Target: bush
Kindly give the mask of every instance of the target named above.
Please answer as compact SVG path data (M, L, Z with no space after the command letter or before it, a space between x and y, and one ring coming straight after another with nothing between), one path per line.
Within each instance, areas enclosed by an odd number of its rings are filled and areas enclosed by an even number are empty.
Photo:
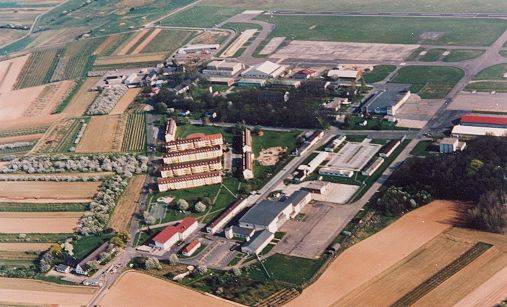
M146 270L153 270L151 269L161 270L162 268L158 259L153 257L149 257L145 262L144 265Z
M184 211L188 210L189 206L189 204L186 200L182 199L179 199L176 204L177 204L178 209Z
M206 206L205 204L201 202L197 202L194 206L194 210L199 213L201 213L205 211L207 207Z

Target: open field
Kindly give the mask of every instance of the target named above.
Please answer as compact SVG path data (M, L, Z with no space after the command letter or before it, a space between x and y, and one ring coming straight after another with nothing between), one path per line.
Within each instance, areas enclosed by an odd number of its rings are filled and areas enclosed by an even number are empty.
M463 76L465 74L461 69L452 67L426 66L405 66L398 70L398 71L391 81L397 83L413 84L410 89L414 93L416 93L424 99L431 99L444 98L447 94Z
M109 37L102 45L107 42L107 46L102 47L99 54L98 54L96 49L96 55L105 56L109 56L115 53L130 36L132 34L127 32L127 33L114 34Z
M97 48L96 48L92 54L93 55L99 55L103 53L108 49L110 49L110 44L111 46L113 42L118 39L119 35L118 34L114 34L106 38Z
M204 6L195 6L182 12L169 17L161 21L161 25L179 26L200 27L212 27L216 24L221 22L241 12L242 8L220 7L220 8Z
M507 283L504 281L507 280L507 266L506 266L485 282L474 290L470 292L461 300L455 305L460 306L495 306L496 304L504 299L507 292Z
M427 50L425 54L420 56L419 59L419 61L428 62L434 62L439 60L443 55L446 50L447 49L439 48L434 48L434 49Z
M79 220L84 214L84 212L0 212L0 233L73 233L78 225Z
M502 93L506 93L507 91L507 82L497 81L487 81L483 82L476 82L468 84L465 88L465 90L469 91L486 92L492 92L494 91Z
M221 44L229 35L229 33L224 31L205 31L198 35L193 38L190 43L195 44Z
M125 55L129 54L129 51L143 38L149 31L148 29L144 29L140 31L135 33L129 41L121 47L116 54L117 55Z
M23 135L44 133L50 125L56 122L63 117L60 115L51 115L47 116L43 116L30 118L23 118L12 120L8 120L0 121L0 137Z
M44 251L50 248L51 247L51 243L0 243L0 250L3 251Z
M119 232L122 231L128 232L128 227L131 219L137 207L140 197L140 193L145 181L145 176L135 176L130 179L128 186L125 191L121 197L113 212L109 221L108 226L114 229Z
M124 137L121 149L123 151L141 151L145 149L146 141L146 131L145 114L141 113L129 113L128 116L127 126L124 133Z
M344 0L321 0L317 1L295 0L265 0L257 2L252 2L241 0L204 0L201 5L211 5L232 7L244 9L253 9L257 10L262 9L266 10L271 9L277 9L305 11L328 11L332 10L337 11L365 11L369 12L373 11L390 12L396 11L403 12L428 12L441 13L445 12L452 13L460 12L462 13L473 12L488 12L495 13L507 11L507 3L501 0L491 0L481 1L479 6L476 0L462 0L458 1L448 0L425 0L423 3L415 1L391 0L386 1L370 0L360 0L352 2Z
M75 95L71 99L71 100L64 110L64 113L69 116L81 116L85 113L89 106L99 93L96 91L90 91L90 90L100 78L96 77L97 78L88 78L80 87L77 91Z
M30 27L36 17L41 14L47 9L43 8L33 8L31 9L22 9L24 10L16 9L0 9L0 19L2 22L2 24L12 24L18 26L24 25Z
M27 279L9 278L0 278L0 304L42 305L40 304L49 305L53 304L58 305L67 305L71 302L76 305L85 306L91 298L96 289L92 287L74 286L69 286L59 285L51 283Z
M48 182L38 181L40 182L30 181L23 182L15 181L0 181L0 202L10 202L20 200L23 202L31 202L34 200L49 202L60 200L67 202L86 202L90 201L97 191L100 182Z
M507 29L507 25L501 19L466 19L434 18L417 18L361 17L343 16L339 17L319 16L274 16L273 18L263 15L259 19L275 24L275 29L271 32L269 37L287 37L293 40L316 40L350 42L405 44L456 45L463 45L486 46L490 45ZM438 33L434 36L428 33Z
M94 65L97 66L117 65L121 68L122 64L137 63L161 62L165 59L166 53L164 52L159 52L157 53L147 53L135 55L110 56L97 57Z
M374 60L383 61L401 61L419 47L419 45L385 44L357 43L352 43L304 41L299 41L293 40L286 46L281 48L269 57L286 59L289 58L322 60L320 59L333 60L359 60L370 61Z
M127 91L118 102L110 113L110 115L121 114L125 112L128 108L131 103L133 102L136 97L140 93L142 89L140 88L132 88L127 90Z
M120 151L126 124L126 117L119 114L115 115L97 116L92 117L86 128L81 140L76 148L76 152L81 153L107 152Z
M67 80L59 82L53 83L46 85L42 91L38 96L26 109L23 114L23 117L31 117L48 115L52 114L57 107L65 98L73 88L75 84L73 80ZM15 91L14 93L19 92Z
M23 116L30 106L35 103L37 99L42 93L46 87L46 85L40 85L33 87L20 89L18 90L2 93L0 93L0 120L12 120L17 119Z
M367 83L374 83L382 81L386 79L389 74L393 72L396 68L396 66L392 65L378 65L374 67L373 71L368 72L362 75Z
M134 49L129 53L132 54L138 54L142 52L146 46L152 42L159 34L162 30L158 28L150 32L149 33Z
M11 29L0 29L0 46L9 43L18 39L26 35L27 31Z
M18 77L30 55L29 54L0 62L0 93L5 92L11 91L16 83Z
M106 307L119 305L127 307L130 306L166 306L169 301L174 305L189 306L238 306L238 304L221 299L208 294L204 294L188 289L177 284L137 272L131 271L127 271L120 277L106 294L99 302L99 305ZM142 284L144 296L138 295L137 290Z
M185 44L186 41L193 35L194 31L176 30L162 30L157 36L142 49L142 53L165 52L170 55L178 48Z
M303 291L302 295L290 302L288 306L316 305L321 306L328 306L336 302L352 291L365 283L375 279L375 277L402 260L408 255L451 227L450 223L456 215L454 204L450 202L439 201L434 202L405 215L382 231L344 251L326 270L318 280ZM408 241L404 238L412 238Z
M62 54L62 49L46 49L44 50L34 51L30 56L19 75L15 88L18 89L36 86L47 83L49 83L58 62L57 54Z

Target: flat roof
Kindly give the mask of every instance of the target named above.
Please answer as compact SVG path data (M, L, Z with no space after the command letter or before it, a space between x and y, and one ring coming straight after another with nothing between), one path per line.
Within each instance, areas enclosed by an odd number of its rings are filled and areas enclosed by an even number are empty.
M255 251L256 250L261 246L266 243L266 241L271 240L274 235L274 234L268 231L268 230L264 230L261 232L256 233L246 246Z
M298 190L293 193L283 202L288 203L289 203L293 205L297 205L298 204L309 195L311 194L310 192L302 190Z
M464 123L469 123L484 124L503 125L507 125L507 117L503 116L478 115L472 114L468 114L461 117L461 122Z
M390 84L386 88L370 97L364 105L373 111L376 109L381 109L389 107L394 106L401 100L401 98L405 96L410 86L403 84Z
M264 200L259 203L255 205L251 208L240 218L239 223L246 223L258 225L267 226L283 211L292 204L288 203L268 200Z
M376 144L372 144L365 141L359 143L355 143L351 142L347 143L340 149L338 153L329 153L332 158L326 165L325 167L330 169L339 170L343 170L360 171L368 162L380 149L382 145Z
M459 142L458 138L445 138L440 141L440 144L444 144L453 145L457 142Z
M454 126L451 134L462 135L473 135L482 136L486 135L503 136L507 134L507 128L481 127L483 126L468 126L456 125L458 126Z

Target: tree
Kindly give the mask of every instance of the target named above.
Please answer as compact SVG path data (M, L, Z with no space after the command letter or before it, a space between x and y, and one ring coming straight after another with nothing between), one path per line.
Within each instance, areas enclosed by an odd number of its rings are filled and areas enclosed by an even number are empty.
M125 243L120 237L116 236L110 239L110 243L121 248L123 248L127 245Z
M176 265L178 263L179 259L177 255L173 253L173 254L170 255L169 260L170 264L172 265Z
M127 243L130 238L130 234L126 233L128 232L123 231L121 233L120 231L117 235L123 242Z
M205 204L201 202L197 202L194 206L194 210L199 213L201 213L205 211L206 210L206 206Z
M60 245L61 244L55 243L51 245L51 247L49 251L50 251L51 254L56 255L61 255L62 251L62 249Z
M177 202L177 206L179 210L185 211L188 210L189 206L189 203L184 199L179 199Z
M167 113L167 105L165 103L161 102L157 103L156 103L154 107L156 113L165 114Z
M144 222L149 225L151 225L155 224L156 220L155 217L154 217L147 211L146 210L143 214Z
M471 227L482 230L499 233L504 233L507 226L507 206L502 201L503 196L499 193L495 191L488 191L481 196L476 206L467 211L467 215L468 221Z
M151 269L161 270L162 268L158 259L154 257L150 257L145 261L144 265L146 270L153 270Z
M240 268L236 267L233 267L232 270L234 275L237 276L241 276L242 273Z
M197 269L199 273L203 274L207 273L208 269L206 265L202 264L200 265L199 265Z

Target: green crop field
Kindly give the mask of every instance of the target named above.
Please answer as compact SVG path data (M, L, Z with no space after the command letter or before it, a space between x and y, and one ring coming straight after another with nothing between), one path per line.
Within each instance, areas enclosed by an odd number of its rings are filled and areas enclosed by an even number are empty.
M64 211L71 212L80 212L88 210L88 204L84 203L23 203L0 203L0 212L60 212Z
M0 137L8 137L25 135L38 134L45 133L49 127L50 126L40 126L42 127L25 128L13 130L6 130L0 131Z
M479 12L488 12L495 13L507 11L507 3L502 0L486 0L479 3L475 0L430 0L418 1L396 0L386 0L382 1L376 0L359 0L355 1L335 0L321 0L317 1L299 0L268 0L258 1L232 0L203 0L202 5L212 5L243 8L244 9L265 9L263 10L272 9L295 10L304 12L313 11L357 11L404 12L430 12L441 13L446 12L450 13Z
M447 18L369 17L344 16L340 17L328 16L276 16L272 18L263 14L258 19L275 24L275 29L270 33L270 37L280 36L289 37L294 40L316 40L350 42L415 44L420 43L434 45L459 45L482 46L491 45L507 28L507 24L501 19L455 19ZM433 39L423 37L426 32L436 32L440 36Z
M169 17L161 21L161 25L179 26L200 27L212 27L216 24L221 22L241 12L242 8L220 7L194 6L189 9L182 12Z
M193 31L167 30L162 30L142 51L143 53L156 52L166 52L169 54L173 53L174 51L186 43L194 33Z
M474 78L474 80L504 80L506 79L502 76L507 72L507 64L496 64L498 65L491 66L483 70L477 74Z
M44 49L46 50L34 51L25 64L22 70L19 75L15 88L18 89L36 86L44 84L49 83L54 70L57 64L58 60L57 54L61 54L61 49Z
M73 79L77 79L85 76L88 71L90 70L94 60L93 52L104 39L103 37L99 39L85 40L68 44L63 54L60 58L55 70L51 78L52 81L68 80Z
M391 81L397 83L401 83L412 84L411 91L420 95L424 99L433 99L444 98L447 94L456 84L459 80L463 77L464 73L461 69L453 67L429 66L407 66L400 69Z
M146 144L146 133L145 114L141 113L132 113L128 115L127 126L124 137L122 145L122 151L141 151L145 150Z
M444 62L454 62L463 61L471 59L478 57L484 53L484 50L470 49L455 49L450 51L449 55L445 56L443 59Z
M438 61L442 56L446 49L438 48L434 48L436 49L432 49L428 50L426 54L421 56L420 56L419 60L422 61L427 62L431 62Z
M372 71L368 72L363 75L364 78L367 83L373 83L382 81L386 79L386 77L396 69L396 66L392 65L376 65Z
M118 36L113 39L107 46L104 50L97 55L101 56L109 56L113 55L114 52L130 37L131 33L120 33L122 34L117 34Z

